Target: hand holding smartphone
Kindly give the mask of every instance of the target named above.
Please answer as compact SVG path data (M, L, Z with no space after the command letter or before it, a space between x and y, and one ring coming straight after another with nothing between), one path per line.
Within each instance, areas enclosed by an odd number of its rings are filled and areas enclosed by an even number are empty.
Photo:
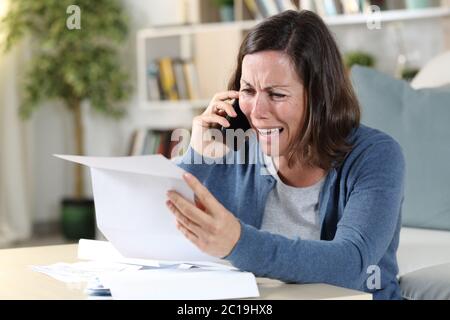
M217 150L223 150L226 152L226 145L230 145L225 141L226 135L226 129L241 129L245 131L251 127L245 115L241 110L239 106L239 92L232 90L216 94L210 102L206 110L200 115L193 118L191 142L191 146L196 152L209 157L218 157L222 156ZM211 135L214 133L213 128L219 129L222 133L222 143L215 139L211 139ZM214 151L214 155L208 154ZM237 149L236 143L234 149ZM232 99L232 103L228 102Z
M235 99L232 105L237 115L238 116L232 117L228 116L226 117L231 126L227 127L222 127L221 129L223 133L223 141L229 146L233 147L234 151L238 151L241 146L239 144L239 139L235 136L236 132L231 132L233 135L233 141L227 141L226 130L233 130L242 129L244 133L251 128L247 118L240 108L238 99Z

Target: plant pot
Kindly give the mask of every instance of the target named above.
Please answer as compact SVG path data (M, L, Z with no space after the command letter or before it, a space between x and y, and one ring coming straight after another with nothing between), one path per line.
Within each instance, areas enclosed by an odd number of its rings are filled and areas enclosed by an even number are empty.
M95 221L95 210L94 201L91 199L76 199L66 198L62 200L61 217L61 226L64 237L69 240L90 239L95 239L96 234Z

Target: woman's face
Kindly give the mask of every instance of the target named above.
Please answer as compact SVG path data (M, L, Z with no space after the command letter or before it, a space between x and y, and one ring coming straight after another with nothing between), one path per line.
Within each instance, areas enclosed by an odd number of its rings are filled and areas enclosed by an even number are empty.
M263 152L270 156L282 156L287 155L288 147L303 124L305 105L304 88L288 55L280 51L262 51L253 54L249 54L244 57L242 64L242 73L240 84L239 102L241 109L248 119L252 127L257 133ZM276 145L278 140L278 152Z

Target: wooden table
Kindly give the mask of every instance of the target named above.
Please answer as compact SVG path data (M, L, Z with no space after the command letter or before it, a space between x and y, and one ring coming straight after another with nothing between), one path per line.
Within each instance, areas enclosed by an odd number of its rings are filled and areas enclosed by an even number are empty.
M73 263L78 261L77 256L77 243L68 245L61 245L0 250L0 299L85 299L90 298L84 292L84 284L69 285L54 279L44 274L32 270L30 265L48 265L59 262ZM286 284L282 282L265 278L256 278L260 292L260 299L293 299L297 300L310 299L334 299L367 300L373 299L371 294L324 284Z

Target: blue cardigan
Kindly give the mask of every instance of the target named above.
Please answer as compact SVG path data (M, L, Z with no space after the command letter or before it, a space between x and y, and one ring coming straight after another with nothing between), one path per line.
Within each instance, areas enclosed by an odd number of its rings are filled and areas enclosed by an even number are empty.
M226 158L216 159L214 164L210 158L203 158L190 147L178 164L182 168L194 174L226 208L241 221L241 235L236 245L226 259L239 269L250 271L257 276L273 278L290 283L326 283L373 293L374 299L397 299L401 297L397 276L398 270L396 252L398 247L401 222L401 207L403 200L405 163L401 148L395 140L386 134L374 129L361 125L348 136L353 148L340 166L329 171L319 197L319 211L321 230L321 240L312 240L292 239L260 230L267 196L277 182L268 172L263 162L261 151L255 138L247 140L244 148L237 152L230 152L226 157L228 161L234 161L234 164L220 164ZM377 286L377 275L381 276Z

